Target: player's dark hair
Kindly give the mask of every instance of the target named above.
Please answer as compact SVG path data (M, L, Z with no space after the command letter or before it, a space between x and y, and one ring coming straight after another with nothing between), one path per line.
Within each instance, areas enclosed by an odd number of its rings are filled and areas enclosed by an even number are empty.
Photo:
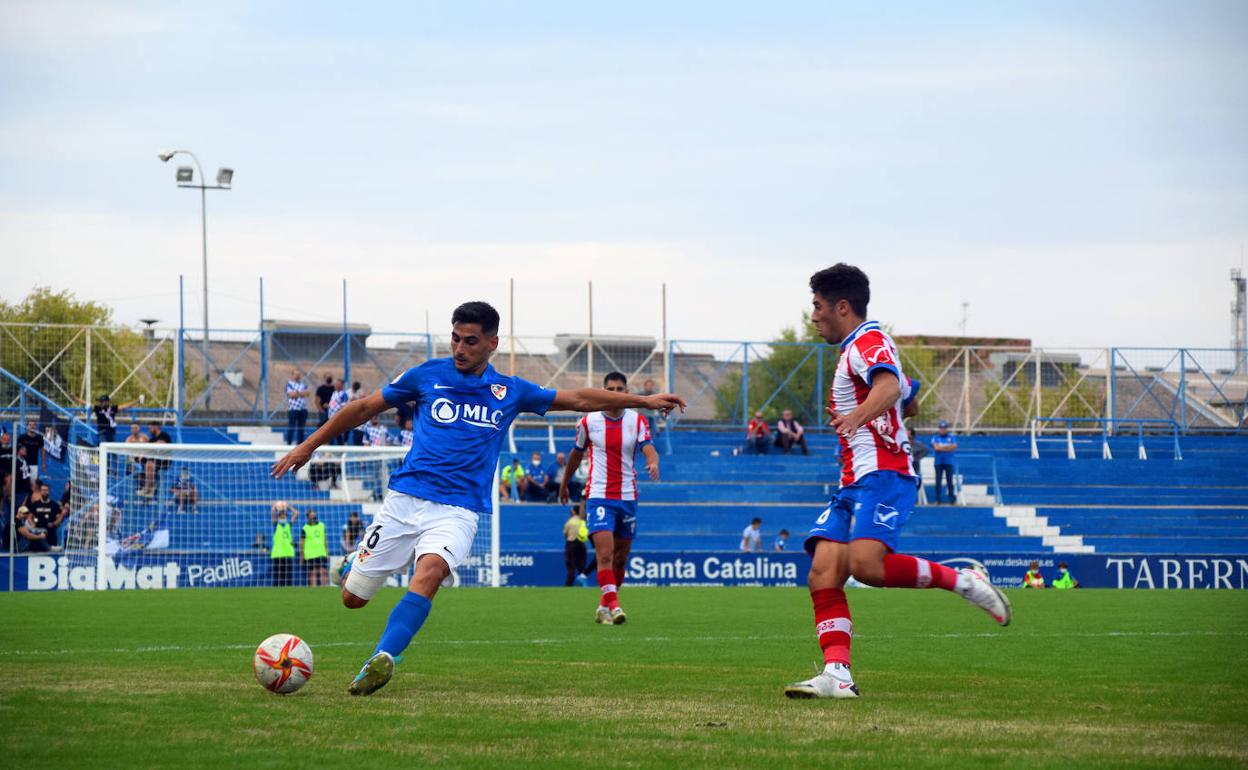
M870 286L868 277L861 269L843 262L813 274L809 281L811 290L825 300L834 303L842 299L847 300L857 316L866 317L870 295Z
M473 301L462 304L454 310L451 321L452 325L463 324L476 324L480 325L483 335L491 337L497 334L500 321L499 313L488 303L481 301Z
M612 371L605 375L603 382L604 389L610 382L616 381L627 387L627 380L626 375L618 371Z
M751 524L761 524L762 522L761 518L757 518L752 519Z

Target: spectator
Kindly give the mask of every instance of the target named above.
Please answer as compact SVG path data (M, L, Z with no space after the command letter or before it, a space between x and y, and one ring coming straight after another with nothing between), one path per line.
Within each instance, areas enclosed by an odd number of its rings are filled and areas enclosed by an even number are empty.
M1045 588L1045 581L1040 571L1038 562L1033 560L1030 564L1028 572L1024 575L1023 584L1024 588L1042 589Z
M365 527L357 511L351 511L343 528L341 539L342 550L344 554L350 554L355 551L362 538Z
M312 485L321 490L336 488L338 479L341 474L341 463L338 459L314 460L308 464L308 480Z
M265 537L263 533L257 533L249 550L258 553L265 553L269 551L269 548L265 540Z
M560 479L562 478L563 470L566 463L566 457L561 453L557 453L547 465L545 469L548 483L544 486L548 501L553 501L557 499Z
M350 401L350 393L346 390L344 380L340 378L335 380L333 393L331 397L328 409L328 416L331 418ZM335 445L343 445L346 441L346 435L344 434L334 438L332 442Z
M363 426L358 426L350 432L350 444L358 446L363 445L365 435ZM358 381L353 381L349 397L349 401L355 401L366 397L362 390L362 384Z
M307 418L307 405L308 387L302 380L303 375L299 368L292 369L291 379L285 385L285 393L287 400L288 425L285 434L285 442L289 445L302 443L305 437L305 429Z
M525 471L518 458L513 460L511 464L504 467L500 475L500 498L504 500L522 501L526 487Z
M303 525L301 541L303 565L309 586L329 586L328 567L329 562L325 526L319 519L315 510L308 510L307 515L307 522Z
M16 552L46 553L50 550L46 530L38 527L35 523L25 504L16 511L15 522L17 537Z
M1080 587L1079 583L1069 572L1068 566L1066 562L1061 562L1058 566L1058 575L1051 583L1052 588L1063 590L1075 589Z
M586 464L582 463L577 469L572 478L567 480L570 501L574 503L581 501L584 484L586 478L581 471ZM566 453L560 452L556 454L553 475L557 485L561 481L566 473L567 462ZM556 485L556 494L558 494L558 489Z
M118 405L112 405L108 394L101 394L92 408L97 423L97 439L99 443L116 441L117 413L134 405L138 401L133 401ZM87 402L79 400L84 406Z
M762 519L756 517L751 522L743 531L740 550L744 552L762 552L761 529Z
M938 434L932 437L930 441L934 456L936 479L935 491L937 505L942 503L942 476L943 474L951 505L956 503L954 480L955 467L954 460L957 447L956 437L949 433L949 423L943 419L938 422Z
M794 445L800 445L803 455L809 454L803 426L795 419L791 410L785 409L776 427L777 431L775 445L782 450L785 454L789 454Z
M196 486L191 477L190 469L183 468L180 472L178 480L174 482L170 489L176 513L197 513L198 491Z
M279 501L273 504L271 511L271 520L274 526L270 554L273 576L273 586L278 587L292 586L293 568L295 553L292 525L299 515L298 510L284 502Z
M10 465L0 464L0 551L9 551L11 542L10 533L11 517L4 512L10 511ZM9 457L11 463L11 452Z
M326 423L330 415L329 410L330 402L335 391L332 375L326 372L322 384L316 388L315 395L318 407L319 417L318 428Z
M400 432L400 445L404 447L411 447L414 439L413 420L409 418L404 421L402 430Z
M15 457L16 473L12 481L13 487L13 499L20 501L25 500L32 490L32 470L26 459L26 447L18 445L15 451Z
M37 480L41 471L46 470L47 466L44 450L44 437L38 430L36 420L28 420L26 432L16 438L17 446L26 448L26 459L31 468L31 481Z
M147 456L144 463L144 484L136 493L137 497L154 498L159 488L160 476L171 464L170 452L164 451ZM172 439L159 422L155 421L149 423L149 444L172 444Z
M389 441L389 436L387 428L381 424L379 416L374 416L367 424L365 431L366 435L366 442L368 446L379 447L383 447L387 445Z
M525 469L526 488L524 499L536 502L546 502L548 498L548 489L550 478L546 468L542 462L542 456L540 452L533 452L529 464Z
M136 421L130 424L129 433L123 442L128 443L145 443L149 440L147 435L142 432L140 423Z
M50 424L45 428L44 435L44 447L47 454L52 459L58 461L63 460L65 443L61 433L55 425Z
M142 530L125 537L120 544L120 548L128 550L156 550L169 548L170 542L170 519L172 512L171 508L167 505L161 507L153 520Z
M7 471L11 470L13 459L12 460L13 450L11 436L7 429L0 428L0 467Z
M766 454L770 428L764 419L761 411L756 411L753 418L747 423L747 449L752 447L756 454Z
M773 551L786 551L787 541L790 535L787 529L781 529L776 539L773 544Z
M41 533L44 547L34 549L41 551L49 550L56 551L61 549L58 530L67 513L57 501L50 499L49 488L46 482L38 482L33 485L31 494L20 510L25 512L28 530Z
M583 504L572 505L570 517L563 526L563 534L565 542L565 563L566 573L565 586L572 586L574 582L583 581L590 570L587 551L588 530L585 520Z

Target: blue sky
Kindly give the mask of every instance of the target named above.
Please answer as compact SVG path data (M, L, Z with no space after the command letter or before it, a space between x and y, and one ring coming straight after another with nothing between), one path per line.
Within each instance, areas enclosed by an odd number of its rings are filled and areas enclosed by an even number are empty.
M0 296L12 300L41 283L114 304L121 320L175 319L177 274L187 274L189 318L199 319L199 203L154 156L161 148L193 148L208 168L235 167L235 190L209 195L209 234L212 325L255 326L255 278L265 276L270 317L335 318L342 277L349 281L353 318L383 329L423 329L427 310L437 331L456 303L474 297L505 305L507 278L517 278L517 331L542 335L585 329L585 280L595 280L595 329L611 333L659 333L659 283L668 282L671 335L692 338L765 338L799 317L810 272L839 260L858 263L874 278L873 314L903 333L956 334L963 300L970 302L969 334L1027 336L1047 345L1227 345L1229 274L1248 240L1248 3L845 4L833 3L635 3L608 8L579 3L204 3L6 2L0 3L0 249L6 269Z

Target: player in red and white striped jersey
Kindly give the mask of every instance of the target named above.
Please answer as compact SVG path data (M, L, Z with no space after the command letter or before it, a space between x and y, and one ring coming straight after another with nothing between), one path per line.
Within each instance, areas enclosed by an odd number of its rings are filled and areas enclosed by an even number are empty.
M635 456L639 449L644 456L650 480L659 480L659 457L652 444L648 421L632 408L609 412L596 412L585 415L578 424L575 445L568 457L560 487L560 500L566 504L569 498L568 483L587 453L590 461L589 474L582 496L585 501L586 520L597 557L600 603L595 614L596 623L621 624L627 619L618 602L618 591L624 577L625 566L636 531L636 506L637 496ZM612 372L604 378L604 387L610 391L627 392L626 376L618 372Z
M1011 612L1008 600L979 571L958 570L920 558L896 553L900 531L915 506L919 480L910 458L910 442L901 418L914 384L904 375L894 343L876 322L865 319L870 293L868 277L857 267L839 264L811 276L812 322L825 341L840 345L841 353L830 394L829 415L842 443L842 477L840 490L812 526L804 547L813 556L808 581L815 613L816 633L825 658L825 671L811 679L789 685L784 694L794 698L854 698L860 695L849 670L852 621L843 587L850 576L873 587L936 588L953 591L990 614L1001 626L1009 624Z

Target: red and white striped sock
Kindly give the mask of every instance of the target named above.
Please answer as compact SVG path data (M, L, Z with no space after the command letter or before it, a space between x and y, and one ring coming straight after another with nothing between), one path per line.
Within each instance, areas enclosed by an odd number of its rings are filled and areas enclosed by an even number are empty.
M852 623L848 603L843 589L820 589L811 591L812 602L814 606L816 630L820 647L823 651L826 664L839 663L850 666L850 649L852 634Z
M618 608L617 586L615 582L614 574L612 570L599 570L597 573L597 580L601 590L600 606L610 609Z
M937 588L954 591L957 583L958 572L950 567L916 557L898 554L887 554L884 558L884 586L906 588Z

